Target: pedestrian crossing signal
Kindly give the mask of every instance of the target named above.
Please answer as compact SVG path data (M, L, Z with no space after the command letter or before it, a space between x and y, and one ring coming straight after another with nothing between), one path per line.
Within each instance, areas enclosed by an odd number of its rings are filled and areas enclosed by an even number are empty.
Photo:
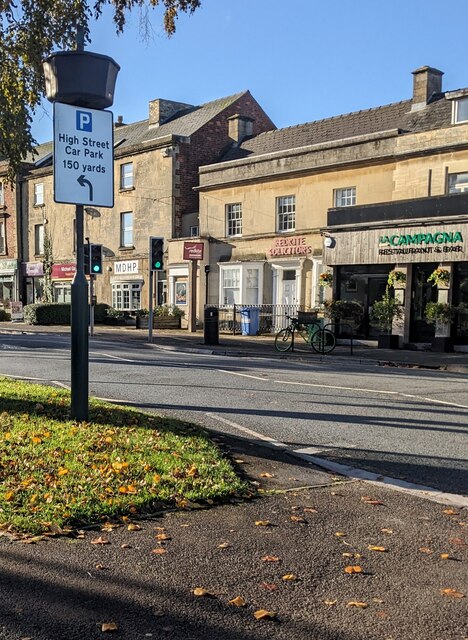
M159 271L164 269L164 238L158 237L151 237L150 240L150 269L153 271Z

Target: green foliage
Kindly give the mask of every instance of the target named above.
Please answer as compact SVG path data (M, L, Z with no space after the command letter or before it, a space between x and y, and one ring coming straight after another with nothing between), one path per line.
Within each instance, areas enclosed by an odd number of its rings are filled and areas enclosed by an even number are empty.
M357 301L352 301L336 300L336 301L324 303L325 311L325 315L335 321L345 321L357 327L361 323L363 316L363 307Z
M76 41L75 24L83 27L85 41L89 43L89 24L91 20L99 18L104 7L108 5L112 7L114 25L117 33L123 32L128 12L135 8L147 7L154 8L159 6L164 10L163 18L165 31L170 37L175 31L175 25L179 12L193 13L200 5L202 0L95 0L91 6L84 0L0 0L0 156L9 159L9 178L12 182L22 162L33 149L35 143L30 130L32 116L39 105L45 89L42 61L55 50L74 50Z
M331 287L333 284L333 273L329 271L328 271L321 273L319 276L319 283L318 281L319 286L324 287Z
M71 305L62 303L40 303L24 306L24 320L27 324L38 325L70 325Z
M94 307L94 321L97 323L103 323L107 314L107 310L110 309L110 305L109 305L105 303L97 303Z
M78 424L69 417L70 395L62 390L0 378L0 526L7 524L10 530L40 533L72 526L100 523L104 519L121 515L145 515L165 507L190 507L190 501L209 501L225 499L246 491L247 487L236 475L230 463L201 429L190 424L92 400L89 421Z
M3 309L0 309L0 322L7 322L11 320L11 317L9 313Z
M154 316L165 317L183 317L186 313L176 305L163 305L155 307L154 312Z
M402 271L395 269L389 272L387 283L390 287L394 287L397 285L402 285L406 284L406 273Z
M44 224L43 229L44 227L43 262L43 283L44 301L47 303L53 303L53 294L52 271L54 263L53 252L53 244L52 237L47 224Z
M453 319L457 311L457 308L453 306L446 303L434 302L429 302L425 308L425 317L428 323L433 324L439 323L442 324L446 324L450 323Z
M448 285L450 281L450 271L443 268L439 267L433 271L429 277L427 281L433 283L433 286L444 285Z
M390 294L389 286L387 286L386 290L380 301L374 302L370 316L370 322L373 326L377 327L386 333L391 335L393 320L396 318L401 318L403 313L403 309Z

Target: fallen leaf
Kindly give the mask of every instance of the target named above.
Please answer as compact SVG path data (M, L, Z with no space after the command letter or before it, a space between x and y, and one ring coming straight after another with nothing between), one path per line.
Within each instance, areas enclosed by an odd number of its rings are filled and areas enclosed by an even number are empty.
M329 606L332 606L337 604L337 600L325 600L324 603L325 604Z
M381 604L385 601L379 598L372 598L372 601L376 603Z
M63 467L59 467L58 474L58 476L63 476L69 473L69 471L68 469Z
M282 576L282 580L285 581L295 581L297 580L297 576L294 574L286 574Z
M262 561L269 562L279 562L280 560L281 559L277 556L267 555L261 558Z
M113 632L118 630L118 626L116 623L112 622L108 623L103 623L101 627L101 631L104 632Z
M304 512L309 513L318 513L317 509L313 508L305 507L303 510Z
M388 550L384 547L380 546L368 545L368 549L372 551L381 552L387 552Z
M347 566L344 568L344 572L349 574L362 573L362 567L358 565L349 565L351 566Z
M349 607L367 608L368 606L368 604L364 602L356 601L349 601L346 606Z
M239 596L237 596L237 597L229 601L229 604L239 607L243 607L246 606L246 601L243 597Z
M162 541L164 541L171 540L171 536L167 535L169 534L162 533L155 536L157 540Z
M151 553L158 555L161 555L167 553L167 551L166 549L162 547L158 547L158 548L153 549Z
M442 553L441 555L440 553L440 558L444 560L452 559L450 557L450 554L446 553Z
M270 478L274 477L274 474L268 473L269 472L265 472L260 474L260 477L265 478Z
M441 589L441 594L445 596L457 598L464 598L465 596L464 594L452 588Z
M468 544L464 539L460 538L451 538L450 540L449 538L449 543L456 545L463 546L467 546Z
M92 539L90 542L91 544L98 545L105 545L110 544L110 541L107 539L101 536L100 537Z
M338 537L342 537L346 536L346 533L342 532L337 532L334 534Z
M449 515L459 515L459 512L453 509L444 509L443 512L444 514Z
M129 532L130 531L137 531L141 530L141 526L135 523L130 523L127 528Z
M291 521L301 523L307 523L307 521L301 516L291 515L290 517Z
M387 612L383 611L378 611L376 614L377 617L381 619L386 619L390 616L389 615Z
M274 583L269 583L263 582L261 585L262 588L269 591L273 591L278 589L278 586Z
M109 568L100 563L99 563L95 565L95 569L100 570L106 570Z
M363 496L362 498L361 496L361 501L365 502L366 504L377 505L382 505L384 504L382 501L374 499L369 496Z
M230 543L226 542L220 544L219 543L218 548L224 549L225 548L229 548L231 546Z
M121 544L121 548L123 549L132 548L130 544L126 543L122 543L124 544Z
M388 534L390 534L388 535L393 534L393 530L388 528L382 528L381 531L383 533Z
M200 588L196 588L193 590L193 594L198 597L208 597L213 596L213 594L207 590L199 587Z
M260 609L260 610L255 611L253 615L257 620L268 619L275 619L276 617L276 613L272 611L269 611L264 609Z
M243 464L246 462L242 459L235 459L234 461L238 464Z
M433 550L427 547L423 547L419 548L419 551L426 554L432 554L433 552Z
M271 526L271 522L267 520L263 521L259 520L261 521L255 521L255 525L258 526Z

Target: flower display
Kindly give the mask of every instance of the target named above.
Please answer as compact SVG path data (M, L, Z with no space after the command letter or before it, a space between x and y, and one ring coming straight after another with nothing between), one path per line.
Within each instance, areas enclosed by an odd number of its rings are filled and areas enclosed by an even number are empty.
M394 270L390 271L388 277L388 285L392 287L406 285L406 273L402 271L394 269Z
M450 271L442 267L438 267L432 272L427 281L433 283L433 286L438 286L442 285L447 286L450 282Z
M332 272L328 271L324 272L319 275L319 286L324 287L331 287L333 283L333 276Z

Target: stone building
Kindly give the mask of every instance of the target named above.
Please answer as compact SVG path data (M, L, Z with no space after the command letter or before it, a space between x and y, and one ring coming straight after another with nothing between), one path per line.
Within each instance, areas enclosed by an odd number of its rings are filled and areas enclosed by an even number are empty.
M85 207L85 237L91 243L103 245L104 259L103 274L96 277L95 290L98 302L105 302L118 309L132 313L138 309L148 307L148 257L150 236L159 236L165 239L187 237L198 233L198 196L192 188L197 185L199 165L214 162L231 144L238 119L249 121L249 133L256 135L275 126L249 92L245 92L197 106L161 99L150 101L148 119L131 124L125 124L120 116L115 123L114 140L114 208ZM20 215L22 226L20 254L24 267L22 298L26 304L43 298L43 281L44 241L50 239L54 264L52 270L53 299L58 302L70 302L71 284L75 271L74 206L55 203L53 191L53 144L47 143L38 147L36 156L26 167L22 177ZM155 304L174 303L176 282L183 282L186 269L173 267L170 289L166 271L157 272Z
M0 306L9 308L10 302L19 300L20 282L20 264L18 260L18 241L16 189L9 184L6 179L7 171L7 163L0 161Z
M209 271L208 304L269 305L313 309L322 303L325 290L319 286L319 274L325 269L333 270L335 298L360 301L366 314L358 333L375 338L377 332L369 323L369 311L385 290L389 271L401 267L407 275L406 297L399 294L406 318L398 330L402 342L429 342L435 329L424 320L424 309L429 300L468 302L468 247L465 241L468 228L468 136L468 89L442 92L442 72L427 66L413 71L413 96L401 102L278 130L264 132L230 148L218 163L200 167L200 236L206 244L205 258ZM426 280L439 264L453 273L449 290L442 294ZM393 251L402 238L431 234L433 239L422 242L426 251ZM461 312L454 334L459 343L468 339L466 318Z

